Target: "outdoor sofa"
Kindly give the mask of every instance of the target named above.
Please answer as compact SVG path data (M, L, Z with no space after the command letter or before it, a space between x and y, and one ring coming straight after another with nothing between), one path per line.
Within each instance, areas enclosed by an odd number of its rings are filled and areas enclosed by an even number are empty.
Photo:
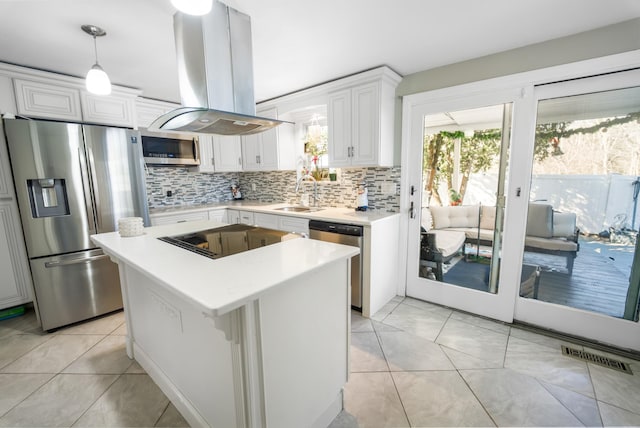
M484 246L492 246L496 213L496 206L464 205L462 206L452 206L423 208L422 223L421 259L436 266L435 277L442 281L442 265L464 249L464 242ZM566 267L569 274L573 271L574 260L579 250L579 230L576 226L576 213L554 211L550 204L530 203L525 240L525 251L556 255L566 257Z

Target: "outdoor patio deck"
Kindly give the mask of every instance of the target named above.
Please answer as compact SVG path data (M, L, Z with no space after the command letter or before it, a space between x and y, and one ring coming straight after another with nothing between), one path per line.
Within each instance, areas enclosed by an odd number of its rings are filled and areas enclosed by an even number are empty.
M538 300L591 311L617 317L623 316L634 247L611 244L600 241L580 238L580 250L576 259L572 276L567 274L563 258L535 253L525 253L525 263L543 267L538 290Z

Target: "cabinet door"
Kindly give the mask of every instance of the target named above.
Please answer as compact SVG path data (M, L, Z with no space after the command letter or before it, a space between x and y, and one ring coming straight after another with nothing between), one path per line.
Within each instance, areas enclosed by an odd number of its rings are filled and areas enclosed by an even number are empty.
M227 136L215 135L213 138L213 154L215 170L219 172L224 171L242 171L242 158L241 137L237 136Z
M30 117L35 117L64 120L78 122L82 121L80 94L78 90L52 85L45 83L19 79L14 79L14 87L16 95L16 101L18 114Z
M0 199L7 198L13 198L14 196L11 172L7 148L5 142L2 121L0 121Z
M279 225L278 229L283 231L308 235L309 231L309 220L305 218L294 217L284 216L279 216Z
M226 222L230 224L238 224L240 221L240 215L239 211L230 209L226 209Z
M0 280L0 309L2 309L21 304L30 301L31 278L29 270L26 252L21 234L20 222L17 207L13 201L0 201L0 272L2 272L2 280Z
M204 220L208 220L208 212L204 211L200 211L198 212L193 212L177 214L176 215L160 216L157 217L151 216L151 222L152 226L185 222L190 221Z
M255 225L254 214L253 212L243 211L239 211L239 223L249 225Z
M380 136L380 101L378 83L373 84L363 85L352 89L352 132L353 144L351 166L377 166Z
M261 169L260 163L261 149L261 134L254 134L252 135L242 136L242 153L243 169L244 171L259 170Z
M279 216L277 215L261 213L254 213L254 221L256 226L272 229L278 230L279 226Z
M162 115L172 110L180 107L181 105L154 100L144 99L138 97L135 102L135 110L136 126L146 128L156 119Z
M198 172L212 172L216 171L214 160L214 150L213 146L214 142L214 136L206 134L200 134L198 138L198 145L200 153L200 164L198 167Z
M261 138L260 157L260 170L277 170L279 167L279 158L278 131L276 127L260 134Z
M334 167L343 167L350 166L351 162L350 155L352 151L352 139L351 90L344 90L329 94L327 111L328 115L328 148L329 166Z
M85 122L130 127L134 127L134 103L133 98L115 95L101 96L83 92L81 97L83 118Z
M218 209L216 210L212 210L208 211L208 216L209 220L213 220L221 222L225 222L226 218L226 210L224 209Z

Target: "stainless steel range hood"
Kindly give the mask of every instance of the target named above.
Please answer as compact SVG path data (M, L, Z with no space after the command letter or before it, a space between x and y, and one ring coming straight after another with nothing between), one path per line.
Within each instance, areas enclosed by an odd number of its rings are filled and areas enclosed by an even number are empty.
M183 107L162 115L149 126L148 131L173 131L230 135L247 135L265 131L283 123L283 121L255 116L255 102L253 86L253 77L251 27L250 17L215 0L212 11L206 16L192 16L177 12L174 16L174 28L181 99Z

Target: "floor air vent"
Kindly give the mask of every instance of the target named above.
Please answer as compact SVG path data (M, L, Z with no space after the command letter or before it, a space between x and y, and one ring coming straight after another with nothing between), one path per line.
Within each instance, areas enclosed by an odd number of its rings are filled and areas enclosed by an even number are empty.
M620 371L629 374L633 374L629 365L621 361L573 348L561 345L563 355L565 355L584 361L589 362Z

